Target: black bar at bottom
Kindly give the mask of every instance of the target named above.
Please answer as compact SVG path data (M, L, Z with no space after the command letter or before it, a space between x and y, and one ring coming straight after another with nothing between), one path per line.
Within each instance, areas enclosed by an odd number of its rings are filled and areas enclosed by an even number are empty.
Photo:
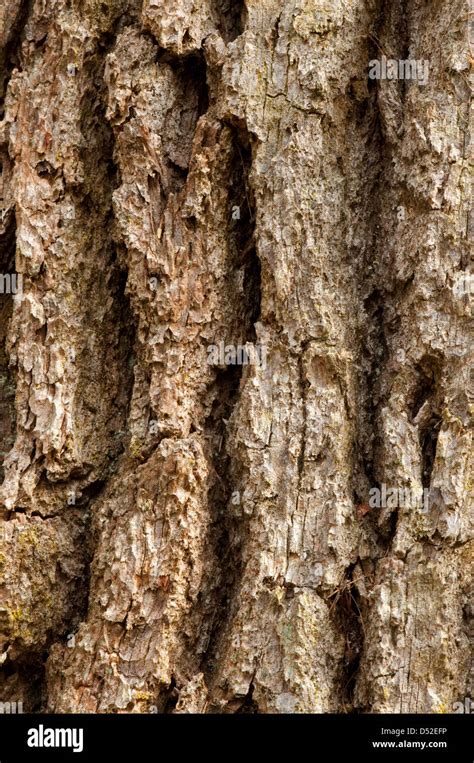
M26 761L116 761L131 759L132 763L156 761L172 754L179 760L186 755L205 758L236 756L255 757L257 744L266 758L276 751L283 756L288 748L293 749L295 755L308 754L314 762L331 760L332 756L343 756L349 761L362 759L389 760L448 761L454 763L473 763L472 736L472 718L468 715L199 715L52 715L0 715L0 763L22 763Z

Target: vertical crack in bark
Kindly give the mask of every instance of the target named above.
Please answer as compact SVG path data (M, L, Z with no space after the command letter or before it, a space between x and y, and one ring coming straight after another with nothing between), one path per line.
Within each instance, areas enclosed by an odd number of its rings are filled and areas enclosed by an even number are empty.
M441 374L439 359L426 357L421 360L417 370L419 375L418 381L413 394L412 418L418 427L419 441L421 452L421 476L423 488L431 488L431 477L436 455L436 450L440 427L442 422L439 409L438 390L439 381Z
M379 450L380 446L380 410L383 403L381 378L388 356L386 337L387 321L385 310L386 295L382 271L380 232L383 212L382 201L385 184L385 171L389 164L387 142L381 109L378 83L368 79L366 100L359 102L352 87L350 93L355 122L364 140L366 155L365 168L365 191L359 202L353 225L362 225L366 235L361 253L357 252L356 273L362 321L359 339L357 376L360 399L356 414L357 418L353 451L353 480L355 515L362 526L363 536L369 548L365 553L371 556L364 560L369 566L385 553L388 541L384 539L377 512L369 503L369 491L380 488ZM359 588L359 581L364 563L359 560L346 569L342 582L331 598L336 620L345 640L345 651L342 669L340 706L344 712L361 712L355 696L365 638L364 624L362 619L363 601ZM382 47L379 38L384 16L383 3L378 14L379 27L368 34L367 49L367 61L380 58Z
M14 272L15 260L15 227L13 215L7 212L6 224L3 228L3 235L0 234L0 276L2 283L2 292L0 296L0 483L4 478L3 462L14 443L16 414L15 409L15 386L13 373L9 366L9 359L6 344L9 324L12 313L14 295L10 289L14 284L18 289L19 283Z
M233 491L233 478L230 458L227 450L228 442L228 433L227 426L237 401L242 374L242 366L231 366L224 369L218 369L211 393L214 398L212 410L205 423L205 435L208 447L208 455L211 465L212 481L208 496L213 522L210 532L217 562L214 612L208 643L201 662L201 668L206 676L212 671L213 660L220 629L225 621L230 603L232 589L238 579L239 572L238 551L232 544L228 513Z
M364 527L365 534L371 545L371 558L365 561L372 567L391 549L397 526L398 515L395 510L382 525L378 511L369 504L368 490L380 490L383 472L380 454L382 439L380 413L385 402L382 381L389 357L386 335L394 329L392 318L386 313L387 285L384 279L384 244L380 237L383 226L384 205L383 200L387 176L391 171L390 143L398 136L402 122L402 110L398 83L368 80L369 108L358 113L358 122L366 132L369 207L365 210L368 229L366 252L361 260L362 268L358 275L365 319L364 330L360 345L361 370L359 381L363 404L360 411L355 446L359 465L355 472L355 498L357 502L356 512ZM347 569L344 579L335 597L336 610L346 642L342 682L341 704L344 711L354 713L363 712L358 693L358 683L363 678L360 665L367 645L363 614L369 607L365 577L359 579L364 563L359 562ZM369 33L368 48L368 61L380 59L382 55L395 57L395 51L387 48L393 24L400 33L396 44L406 47L402 40L406 40L404 14L395 10L391 0L381 0L377 28Z
M229 211L238 210L240 216L230 215L228 235L231 248L235 250L236 258L236 267L243 270L243 290L246 298L242 312L242 342L248 342L252 343L256 341L255 323L259 320L261 305L261 268L256 249L255 232L255 222L256 212L255 201L250 179L252 164L252 151L250 134L243 128L234 127L234 158L229 187Z
M460 692L459 700L463 701L466 697L470 697L471 703L474 695L474 585L472 581L464 592L464 598L465 602L463 608L463 630L470 646L470 652L466 667L466 680L463 693Z
M86 308L83 320L86 330L92 329L97 333L98 341L85 344L78 359L80 400L83 415L94 419L100 408L97 396L97 361L102 359L104 365L116 369L114 392L110 397L109 405L103 414L107 421L108 434L105 475L95 479L93 485L103 485L108 477L116 471L118 458L124 451L127 438L126 428L133 386L137 322L131 307L127 287L128 270L120 247L114 240L115 220L112 201L113 193L120 185L120 172L114 158L115 144L112 130L106 118L107 92L104 76L107 55L114 48L119 25L126 22L119 17L114 24L113 31L101 34L96 49L85 66L90 84L83 97L81 120L81 132L84 138L83 161L85 169L87 192L79 201L86 214L93 214L95 210L101 209L104 227L107 232L104 255L107 268L103 284L104 292L111 304L105 329L97 325L96 305L93 301ZM97 172L97 155L100 156L100 173L103 181L100 185L94 182ZM96 154L89 150L90 144L96 145ZM97 281L96 273L92 271L91 276L93 283ZM89 485L86 489L93 490L97 496L98 491ZM86 472L91 465L85 464ZM91 282L91 293L95 286Z
M355 706L355 690L364 643L364 626L362 616L362 603L358 588L357 573L362 574L357 562L348 568L340 585L328 598L331 603L331 610L338 626L344 634L345 644L344 659L340 684L341 688L341 708L343 712L360 712Z
M214 664L218 662L218 655L220 636L229 616L240 579L242 563L241 557L245 533L243 527L245 521L236 510L241 501L241 487L238 481L239 465L232 462L232 444L228 427L229 422L236 413L243 376L243 365L231 365L217 371L213 410L206 423L212 454L213 470L218 478L210 497L215 519L214 527L216 554L220 568L220 580L216 593L216 612L207 649L202 661L202 669L211 685L213 678ZM257 338L255 324L260 316L261 288L260 262L256 251L255 230L256 207L250 178L252 167L252 151L250 134L241 126L233 125L232 130L233 155L229 176L227 209L228 213L227 239L234 270L242 272L243 302L238 306L239 316L236 339L239 345L254 344ZM242 706L241 712L251 712L257 707L250 694L236 704Z
M362 341L361 356L364 372L362 387L365 396L367 421L365 426L360 426L357 447L362 460L363 471L366 479L366 484L371 488L378 487L376 460L376 453L379 445L378 420L378 414L380 402L380 374L385 362L387 353L384 332L384 294L375 287L364 300L364 307L367 318L366 331L365 336ZM367 502L367 494L357 496L361 504ZM376 191L380 188L377 182ZM378 267L378 259L375 266Z

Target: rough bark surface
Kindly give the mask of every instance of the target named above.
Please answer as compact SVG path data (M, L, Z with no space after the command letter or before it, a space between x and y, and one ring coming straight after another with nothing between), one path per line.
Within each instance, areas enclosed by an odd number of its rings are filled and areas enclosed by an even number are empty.
M474 691L472 436L474 389L472 295L458 286L472 278L472 178L469 27L474 16L463 0L41 0L5 0L0 10L0 270L22 274L22 294L0 296L0 456L2 463L0 546L0 700L23 699L26 709L43 712L446 712ZM430 61L427 84L368 80L368 62L381 55ZM219 367L208 364L208 346L257 343L267 348L267 364ZM375 509L368 506L369 490L384 485L429 492L429 505Z

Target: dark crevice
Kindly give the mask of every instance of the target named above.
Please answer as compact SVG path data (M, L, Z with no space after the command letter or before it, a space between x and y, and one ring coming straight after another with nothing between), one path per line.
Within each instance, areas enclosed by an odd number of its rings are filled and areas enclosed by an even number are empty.
M128 273L120 268L118 262L113 258L111 265L111 277L109 283L109 288L114 300L114 316L111 323L118 326L116 344L111 350L113 357L109 364L121 369L121 377L116 394L112 402L111 419L107 454L106 477L110 477L117 471L119 459L125 451L128 440L127 424L130 410L134 380L135 353L137 332L137 319L131 306L129 298L126 293Z
M90 471L89 479L102 490L102 481L115 472L118 460L125 449L127 422L132 392L137 323L126 291L128 275L118 249L113 240L114 215L111 195L119 186L121 181L119 169L114 160L114 136L106 118L108 92L104 78L106 55L115 45L116 36L124 22L119 19L115 22L114 32L101 37L101 43L96 51L85 61L84 72L89 83L84 92L81 125L85 148L82 157L85 169L85 182L83 187L75 191L76 201L80 213L84 218L97 217L99 223L108 232L103 254L102 267L105 273L101 287L113 301L105 324L97 325L95 305L92 300L85 316L85 325L93 327L98 342L102 344L103 359L102 366L104 373L108 367L121 369L120 381L110 402L109 419L107 426L107 461L105 465L105 474L99 473L84 462L82 478ZM98 409L97 392L97 374L96 347L86 345L77 360L80 373L78 386L83 414L92 420ZM92 272L93 283L90 288L92 294L98 277ZM95 151L90 151L91 144L95 147ZM95 491L91 484L87 489Z
M97 498L102 492L106 485L106 479L99 479L89 484L81 491L81 497L76 505L80 506L84 504L89 503Z
M380 444L377 434L378 430L378 414L380 399L380 372L385 362L387 355L384 327L384 296L378 289L374 288L364 302L364 307L367 318L366 332L361 344L362 365L365 371L364 380L367 421L366 425L369 436L359 431L358 451L361 455L363 469L368 485L372 488L379 486L376 478L375 455ZM362 496L365 500L368 496Z
M142 0L128 0L127 7L123 10L119 11L113 2L101 6L104 17L100 23L101 32L97 44L97 52L103 56L107 55L114 47L118 36L126 27L140 26L140 10L139 6ZM81 14L85 13L88 19L90 10L85 8L79 8Z
M382 527L379 523L378 530L379 528L380 536L379 540L384 553L389 553L390 551L397 532L399 516L399 508L395 508L389 513Z
M243 33L246 24L247 14L245 0L212 0L211 8L214 16L217 28L225 42L230 42L234 40Z
M17 658L11 661L8 657L0 669L1 702L22 703L21 711L30 713L41 712L43 704L43 690L45 671L45 660L44 655L38 655L25 651Z
M345 635L345 650L342 668L340 705L344 712L357 712L354 706L354 695L364 643L364 629L362 617L362 602L357 587L357 581L354 577L356 564L352 564L346 571L346 574L338 587L329 597L331 613L340 631Z
M380 438L379 415L382 400L381 377L387 356L385 296L380 270L381 265L379 233L383 215L382 202L385 180L380 164L384 162L386 150L378 101L377 81L369 79L367 96L361 100L353 82L348 93L351 98L352 118L356 129L363 139L366 149L364 165L366 169L364 192L352 203L350 211L353 226L358 228L362 219L364 227L363 244L357 243L351 255L356 277L361 319L357 338L359 361L356 369L360 402L356 414L356 422L353 443L353 464L352 485L355 507L355 516L371 534L376 534L377 516L369 510L369 489L379 487L378 454L381 443ZM378 27L382 22L382 13L376 29L367 37L366 44L367 62L380 56Z
M398 511L385 513L382 522L379 511L371 510L366 490L374 488L380 490L385 461L384 444L385 440L381 432L380 412L387 403L390 395L390 388L387 383L387 366L390 340L399 331L400 315L391 310L396 284L391 283L391 269L388 262L383 233L386 227L386 184L393 171L392 143L399 140L403 123L403 92L399 82L368 80L368 88L370 109L357 109L357 119L363 121L369 151L367 165L370 170L370 189L367 195L372 201L364 210L364 216L368 221L368 244L361 260L363 268L358 275L366 319L363 325L364 334L360 342L361 365L360 386L363 402L361 418L354 446L356 467L354 475L354 491L357 504L356 515L365 523L365 528L376 544L374 556L378 558L390 552L391 545L397 531ZM381 0L379 13L367 40L367 61L403 57L408 52L405 2L401 8L390 0Z
M467 589L464 593L465 603L463 607L462 618L462 625L463 631L470 645L470 652L469 667L466 676L466 683L464 697L470 697L472 703L474 700L474 582L468 582Z
M215 480L209 495L209 501L214 513L215 521L212 533L214 551L219 571L215 593L215 612L207 647L200 666L211 686L221 637L231 615L232 607L242 576L242 548L244 544L247 524L242 517L241 497L243 492L241 466L232 460L228 424L237 406L243 377L243 367L238 364L216 369L215 382L210 392L213 403L211 412L206 421L206 434L210 447L210 454ZM260 317L261 281L260 263L256 252L255 233L256 212L254 195L251 185L252 151L250 136L244 128L232 128L232 152L228 177L228 223L226 232L231 266L235 274L242 273L243 295L236 303L230 335L222 338L225 342L242 344L249 343L255 344L257 339L255 324ZM238 702L242 712L257 712L251 692L247 698Z
M187 178L191 160L193 142L198 121L209 110L209 94L207 80L207 67L204 53L169 62L182 83L183 103L188 106L180 111L180 137L179 152L173 147L174 155L171 155L171 151L165 152L165 158L170 180L170 186L167 190L167 195L171 192L177 193L183 188Z
M171 193L178 193L183 187L186 181L188 174L188 167L182 167L175 163L172 159L168 158L168 174L169 182L168 191Z
M211 412L205 423L204 434L207 442L213 477L208 495L208 501L213 513L212 544L219 569L219 574L216 582L214 616L211 630L202 667L206 671L212 670L214 654L222 627L225 622L229 608L232 590L238 578L241 566L235 561L239 551L233 546L228 517L228 508L233 492L233 477L231 471L231 460L227 451L227 423L234 409L238 397L243 368L236 365L217 370L214 384L211 391L214 401Z
M62 628L61 633L51 633L47 646L42 656L43 672L41 686L41 707L35 711L42 713L46 713L48 702L46 675L46 666L52 646L59 641L65 641L69 646L74 639L81 622L85 620L89 607L91 571L94 549L94 545L92 533L92 500L90 500L86 510L80 508L83 525L83 530L81 534L81 553L82 575L75 581L70 593L74 600L74 607L73 612L69 618L66 627ZM96 499L100 494L102 487L95 497Z
M159 221L165 209L169 196L179 194L185 186L191 162L193 142L198 121L209 109L209 98L206 61L203 53L180 57L169 56L166 52L160 52L156 61L169 65L179 80L183 106L180 110L180 120L178 138L171 133L172 137L163 141L162 158L166 172L149 177L148 182L152 203L152 211L155 229L159 228Z
M15 292L20 290L21 284L15 271L16 225L14 213L9 207L9 189L12 171L7 145L0 145L0 275L2 279L0 298L0 484L4 478L4 460L14 443L16 428L15 393L15 384L14 373L9 367L9 360L6 347L8 329L13 309L13 297ZM0 121L4 116L4 101L9 79L14 68L20 64L19 54L23 33L32 4L30 0L24 0L21 4L8 36L4 40L5 47L0 46ZM8 32L4 28L3 35Z
M411 408L411 418L415 419L423 406L434 394L436 386L435 370L429 368L424 370L419 369L419 379L413 395L413 400Z
M438 358L426 356L421 360L416 369L418 379L412 394L411 417L418 427L419 440L421 452L422 470L422 482L423 488L429 488L431 483L431 477L436 456L437 443L442 420L439 412L440 402L437 398L437 392L440 373L440 362Z
M88 482L80 489L81 495L78 504L84 514L84 571L82 581L84 601L78 622L86 615L89 602L91 566L95 550L92 532L92 508L107 488L108 481L117 470L129 437L127 425L133 391L137 322L126 292L128 273L113 238L114 217L112 195L121 182L119 169L114 160L115 145L113 132L106 118L108 91L104 77L107 55L115 46L117 35L132 20L127 16L118 16L110 31L102 34L97 49L85 63L84 70L90 84L84 93L81 126L84 142L89 147L84 151L85 183L78 204L88 215L101 215L104 222L104 229L108 231L102 267L106 270L103 284L112 304L105 325L96 326L95 306L92 301L85 317L86 325L93 327L104 356L101 368L105 374L108 368L120 369L120 378L116 380L115 392L109 403L105 430L106 458L99 472L94 467L87 476ZM78 385L83 413L93 420L97 410L97 361L89 355L96 352L96 347L87 345L78 359L80 374ZM88 473L91 466L85 462L84 467ZM92 144L97 151L89 151ZM100 155L100 165L96 160Z
M205 55L202 52L200 55L188 60L188 76L190 83L190 87L194 89L198 96L198 105L197 114L198 118L205 114L209 108L209 93L207 81L207 67Z
M232 168L229 180L229 189L228 206L229 210L227 235L235 260L236 267L244 270L243 289L245 296L245 303L243 307L242 324L246 336L241 339L250 342L255 342L256 338L254 326L260 315L261 309L261 265L256 251L255 230L255 200L250 178L252 163L252 148L250 135L245 130L233 127L233 156Z
M183 103L190 104L189 109L182 109L183 138L189 144L189 137L193 138L197 120L209 110L209 92L207 78L207 65L205 56L203 51L193 52L187 55L177 56L165 49L159 48L156 57L156 63L167 63L183 83ZM156 41L152 38L155 45Z
M420 445L422 453L422 482L423 488L430 488L432 474L436 456L437 444L440 428L442 421L441 417L437 415L433 415L428 422L426 426L421 429L420 434Z
M176 680L173 675L169 686L165 692L160 695L159 703L162 708L162 712L165 714L172 714L176 708L179 698L179 690L177 686Z
M253 678L248 691L239 708L236 711L236 713L241 714L259 714L259 708L257 703L254 699L254 682Z
M9 359L6 346L8 329L13 309L13 286L17 289L20 283L14 276L16 236L16 228L14 218L12 215L7 222L5 234L0 237L0 277L2 281L2 287L1 291L10 293L0 293L0 483L4 478L3 461L14 444L16 428L15 393L15 382L14 375L9 366ZM10 276L6 280L4 276Z

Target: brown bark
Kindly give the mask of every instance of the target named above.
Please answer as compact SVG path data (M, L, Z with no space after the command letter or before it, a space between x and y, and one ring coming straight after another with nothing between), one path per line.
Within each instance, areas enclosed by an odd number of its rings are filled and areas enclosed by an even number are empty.
M0 297L0 399L3 464L0 575L0 700L21 699L30 710L63 712L451 712L454 702L472 694L472 362L470 100L469 7L464 0L413 1L219 0L8 0L0 12L2 211L0 254L4 274L14 267L23 277L22 295ZM427 82L369 80L369 61L382 57L429 61ZM267 363L210 365L208 347L221 344L263 346ZM368 497L383 486L430 497L428 503L371 506Z

